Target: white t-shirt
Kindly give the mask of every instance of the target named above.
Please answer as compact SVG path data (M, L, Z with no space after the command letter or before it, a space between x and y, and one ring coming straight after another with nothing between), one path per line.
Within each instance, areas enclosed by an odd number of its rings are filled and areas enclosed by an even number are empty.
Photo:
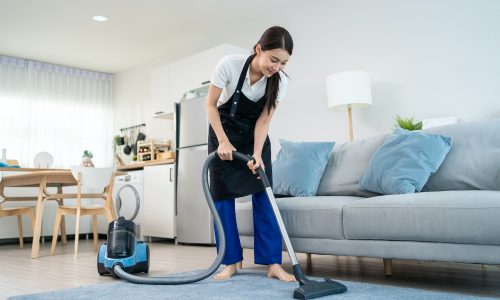
M217 107L224 105L234 93L236 89L241 72L248 57L248 55L227 55L219 61L211 78L211 84L223 89L217 103ZM250 85L249 69L248 69L242 88L242 93L250 100L256 102L264 96L267 81L267 77L264 76L252 85ZM284 74L279 72L281 78L280 82L278 95L276 101L281 101L285 97L287 85L287 78Z

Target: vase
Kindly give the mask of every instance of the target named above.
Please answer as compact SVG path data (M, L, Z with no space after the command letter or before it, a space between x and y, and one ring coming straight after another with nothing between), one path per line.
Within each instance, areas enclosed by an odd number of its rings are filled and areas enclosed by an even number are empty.
M94 167L94 165L90 157L84 157L82 161L82 162L81 166L88 167Z

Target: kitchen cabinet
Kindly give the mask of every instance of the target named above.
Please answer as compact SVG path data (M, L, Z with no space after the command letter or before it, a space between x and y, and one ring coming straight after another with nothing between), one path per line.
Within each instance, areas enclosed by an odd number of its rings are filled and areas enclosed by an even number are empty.
M191 85L190 89L196 88L200 86L211 79L211 76L216 66L220 59L226 55L238 53L237 50L232 51L229 49L229 45L224 45L209 49L198 54L194 55L189 59L190 69L193 69L190 85ZM244 52L243 48L241 51Z
M186 58L175 62L169 65L170 71L167 85L169 85L171 93L170 94L170 102L171 112L173 112L175 102L177 102L181 99L183 94L190 89L192 89L192 72L190 72L190 59Z
M150 78L150 94L149 109L153 117L163 116L173 112L173 103L170 102L170 85L168 84L169 80L170 72L170 66L168 65L152 70Z
M231 54L249 54L250 50L227 44L221 45L182 59L161 67L156 68L151 71L149 108L151 117L168 118L172 118L175 103L180 101L183 94L189 90L197 88L203 84L209 82L211 75L220 59L225 56Z
M143 235L151 237L176 238L176 214L174 192L174 164L164 164L144 167L144 190Z

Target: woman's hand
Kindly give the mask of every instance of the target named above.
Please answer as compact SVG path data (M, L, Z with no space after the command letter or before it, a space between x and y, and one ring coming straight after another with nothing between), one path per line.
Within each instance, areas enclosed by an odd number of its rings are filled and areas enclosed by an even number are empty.
M226 140L224 141L220 141L219 144L217 151L218 154L221 160L231 160L233 159L232 156L233 151L237 151L236 150L233 145L228 141L230 140Z
M256 170L256 169L260 167L264 170L265 170L265 168L264 164L260 155L254 154L253 157L255 160L255 164L253 160L248 161L247 165L251 171L255 174L257 173Z

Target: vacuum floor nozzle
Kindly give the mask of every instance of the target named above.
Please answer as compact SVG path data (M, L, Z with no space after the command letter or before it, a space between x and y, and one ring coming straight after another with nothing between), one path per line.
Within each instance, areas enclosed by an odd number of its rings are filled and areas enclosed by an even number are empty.
M331 295L343 293L347 291L347 287L341 283L327 278L323 279L326 281L320 281L312 280L306 277L302 271L300 266L297 262L293 267L293 272L296 279L299 283L300 287L295 290L293 296L294 299L311 299Z
M338 282L329 279L325 279L322 283L321 281L308 280L308 282L295 290L293 296L294 299L311 299L331 295L343 293L347 291L346 286Z

